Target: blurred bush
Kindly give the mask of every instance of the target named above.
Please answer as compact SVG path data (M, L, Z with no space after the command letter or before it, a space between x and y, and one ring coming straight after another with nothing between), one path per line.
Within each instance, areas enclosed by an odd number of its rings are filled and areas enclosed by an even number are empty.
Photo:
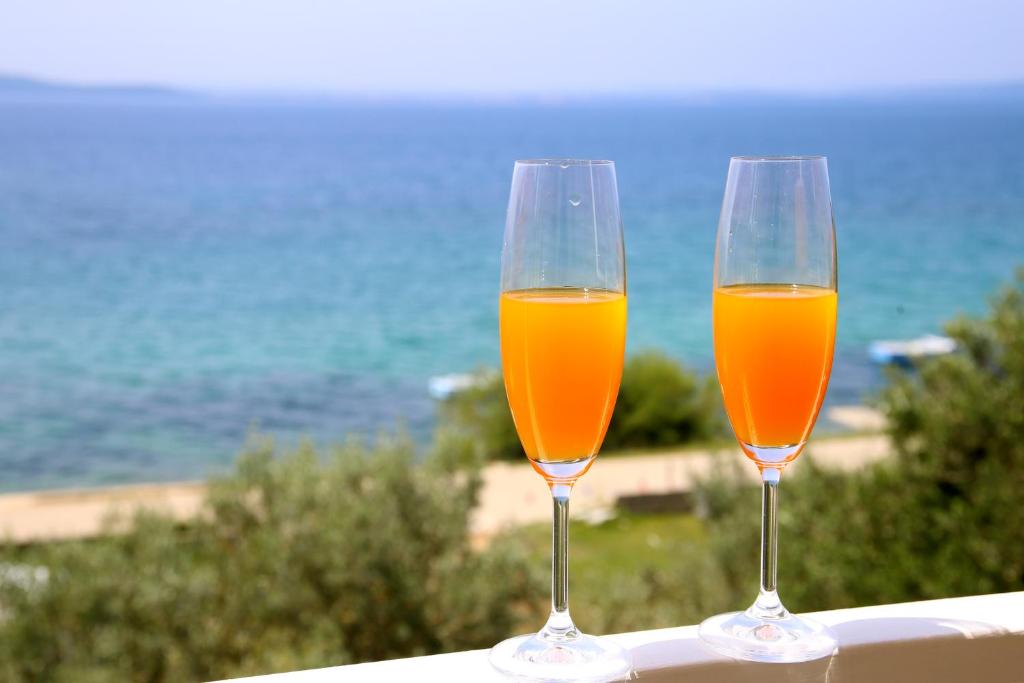
M439 403L438 414L438 424L443 428L459 434L479 445L486 459L501 459L512 460L524 458L523 450L517 434L508 404L502 376L493 370L480 370L475 375L473 384L468 388L454 393Z
M355 442L335 449L323 459L308 444L281 456L268 441L254 444L241 456L234 474L214 482L203 516L186 529L152 513L135 518L128 533L93 541L42 545L28 550L3 548L3 560L45 567L47 572L1 573L0 680L13 682L194 681L490 646L513 630L527 601L543 594L543 584L511 546L478 553L469 546L468 523L480 481L468 445L442 437L434 453L418 466L412 445L404 439L383 439L372 449Z
M647 351L630 356L625 363L620 391L604 444L606 449L616 449L667 446L712 440L723 436L725 427L724 416L717 382L713 375L700 378L673 359L657 351Z
M717 385L713 376L700 378L673 359L657 351L647 351L627 357L624 367L620 392L604 443L604 450L669 446L700 442L722 437L725 433L725 422ZM480 371L473 387L454 394L439 405L439 423L444 427L464 435L480 445L487 458L520 460L523 453L509 409L501 375L492 371Z

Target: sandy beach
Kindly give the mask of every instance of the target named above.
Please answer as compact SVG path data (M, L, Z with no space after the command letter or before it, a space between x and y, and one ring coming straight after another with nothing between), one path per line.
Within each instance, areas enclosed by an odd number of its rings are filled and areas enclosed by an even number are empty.
M61 490L0 495L0 531L7 539L19 543L85 538L102 534L104 520L112 513L124 515L140 509L161 511L186 522L202 508L205 485L199 482L133 485L93 489ZM742 470L755 482L758 473L736 448L724 448L720 450L690 449L631 455L615 455L600 457L588 473L577 485L573 494L572 506L574 515L585 515L611 508L619 497L689 491L697 479L708 476L719 459L733 459L743 464ZM482 541L508 527L547 521L551 515L547 488L527 463L498 462L487 465L483 474L484 486L470 528L475 541ZM817 439L807 454L826 467L853 469L885 457L890 451L888 439L880 435Z

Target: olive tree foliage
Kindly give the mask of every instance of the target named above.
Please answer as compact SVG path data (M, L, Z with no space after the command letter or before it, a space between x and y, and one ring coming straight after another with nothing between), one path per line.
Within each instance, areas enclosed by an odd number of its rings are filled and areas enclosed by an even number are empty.
M470 444L442 436L432 454L419 461L412 443L402 438L383 438L373 447L355 441L320 454L309 443L281 454L269 440L255 440L241 455L233 472L212 482L202 515L185 527L162 515L144 514L129 521L127 531L96 540L3 549L5 571L0 582L0 679L7 681L50 681L84 683L104 681L159 682L204 680L489 646L512 631L529 599L543 591L536 576L513 546L480 552L470 547L469 518L481 480Z

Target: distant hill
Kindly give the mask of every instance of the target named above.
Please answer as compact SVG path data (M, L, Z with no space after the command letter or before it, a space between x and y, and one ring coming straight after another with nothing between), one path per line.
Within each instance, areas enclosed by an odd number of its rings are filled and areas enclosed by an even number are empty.
M21 76L0 74L0 99L49 99L66 97L129 98L165 99L195 96L191 92L167 87L141 84L117 85L93 85L69 83L39 79Z
M277 103L342 102L381 102L397 104L405 102L441 102L482 104L515 102L536 104L625 103L673 102L682 104L713 105L755 104L764 105L838 101L968 103L970 102L1024 104L1024 81L983 84L905 86L818 93L765 90L748 91L736 90L693 91L672 93L609 93L555 97L548 95L490 96L456 95L336 93L311 91L298 94L272 91L237 91L226 93L182 89L147 84L105 85L71 83L0 73L0 102L23 101L81 101L158 102L208 98Z

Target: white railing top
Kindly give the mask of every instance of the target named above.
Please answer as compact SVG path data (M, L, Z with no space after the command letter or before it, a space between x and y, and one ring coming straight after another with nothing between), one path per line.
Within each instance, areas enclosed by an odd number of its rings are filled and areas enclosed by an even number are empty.
M1024 681L1024 592L1019 592L820 612L811 616L833 627L840 640L839 654L829 659L792 665L740 663L709 651L698 641L695 626L619 634L611 637L633 652L638 678L643 681L729 682L772 683L777 682L882 683L886 681L942 683L1019 683ZM486 650L473 651L353 665L241 679L237 683L355 683L386 681L471 681L481 683L509 681L489 666Z

